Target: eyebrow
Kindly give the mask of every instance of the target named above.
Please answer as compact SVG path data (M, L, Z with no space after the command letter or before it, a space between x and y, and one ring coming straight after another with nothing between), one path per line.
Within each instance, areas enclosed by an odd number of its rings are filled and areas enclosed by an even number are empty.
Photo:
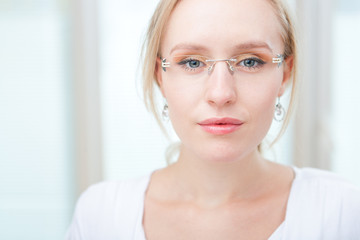
M258 41L255 41L251 42L247 42L239 44L237 44L234 48L234 49L239 50L260 49L259 48L267 49L272 52L274 51L272 49L267 43ZM183 49L189 50L204 51L208 51L208 48L205 47L201 45L188 43L181 43L176 45L171 49L170 54L176 50Z
M267 43L263 42L249 42L245 43L242 43L235 46L235 49L242 50L255 49L259 48L263 48L267 49L272 52L273 52L273 50Z
M200 45L187 43L181 43L176 45L171 49L170 54L176 50L183 49L190 50L205 51L209 50L205 47Z

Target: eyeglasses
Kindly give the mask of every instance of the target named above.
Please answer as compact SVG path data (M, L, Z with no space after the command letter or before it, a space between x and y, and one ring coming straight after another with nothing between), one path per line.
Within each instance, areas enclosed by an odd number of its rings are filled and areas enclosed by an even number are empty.
M284 60L284 55L280 54L276 55L276 57L272 57L267 54L260 54L248 53L235 56L228 59L209 59L206 57L199 55L179 55L171 57L169 61L165 58L161 58L161 63L163 71L166 72L167 68L171 68L174 74L178 74L182 76L194 77L198 77L206 71L210 76L217 62L225 62L227 65L231 73L240 74L247 74L256 75L268 72L274 65L268 63L273 63L280 67Z

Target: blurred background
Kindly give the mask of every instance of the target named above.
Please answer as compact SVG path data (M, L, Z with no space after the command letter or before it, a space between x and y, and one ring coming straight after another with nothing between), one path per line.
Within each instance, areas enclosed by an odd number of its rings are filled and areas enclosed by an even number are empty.
M62 239L70 222L76 200L81 192L92 183L103 180L135 177L166 165L165 150L169 143L143 105L140 80L139 63L140 48L148 21L159 0L0 0L0 239L8 240L33 239L39 240ZM287 0L298 21L298 33L301 44L302 67L300 71L301 88L297 112L285 135L277 145L265 154L275 161L302 167L314 167L331 170L360 186L360 162L358 151L360 147L360 78L357 64L360 53L360 0ZM275 123L269 134L269 139L276 135L278 127Z

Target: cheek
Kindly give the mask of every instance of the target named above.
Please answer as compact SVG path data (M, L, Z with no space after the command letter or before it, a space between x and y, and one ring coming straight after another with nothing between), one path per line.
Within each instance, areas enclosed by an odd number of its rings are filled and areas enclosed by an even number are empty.
M184 140L191 130L193 121L192 116L194 109L196 105L196 101L193 96L191 98L189 92L182 90L172 89L170 94L168 94L167 102L169 107L169 118L171 122L173 128L176 133L183 142Z
M169 110L170 116L174 116L174 118L188 116L194 108L199 101L201 97L201 90L196 83L192 84L186 84L179 81L175 81L170 79L163 84L163 89L167 97L167 101L169 106Z
M274 115L274 111L277 95L280 88L280 84L253 84L245 89L248 91L242 91L243 97L242 95L241 100L246 108L247 116L247 120L246 118L248 128L246 128L246 139L253 144L254 148L262 142L269 130L273 120ZM268 80L273 80L271 79L265 79Z
M259 79L249 83L247 86L242 86L243 91L239 94L240 101L246 102L247 109L249 114L250 120L264 122L264 121L271 122L272 120L276 99L280 90L281 86L281 78L275 78L270 79L269 78L265 79Z

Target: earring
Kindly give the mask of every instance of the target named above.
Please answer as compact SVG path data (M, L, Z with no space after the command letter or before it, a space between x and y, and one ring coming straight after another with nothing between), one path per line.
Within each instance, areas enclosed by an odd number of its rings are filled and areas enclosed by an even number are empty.
M169 119L168 111L168 107L167 103L165 103L162 111L162 118L164 121L168 121Z
M275 107L274 118L275 120L279 122L283 121L283 120L285 116L286 112L284 108L281 104L280 101L280 97L278 97L277 103Z

